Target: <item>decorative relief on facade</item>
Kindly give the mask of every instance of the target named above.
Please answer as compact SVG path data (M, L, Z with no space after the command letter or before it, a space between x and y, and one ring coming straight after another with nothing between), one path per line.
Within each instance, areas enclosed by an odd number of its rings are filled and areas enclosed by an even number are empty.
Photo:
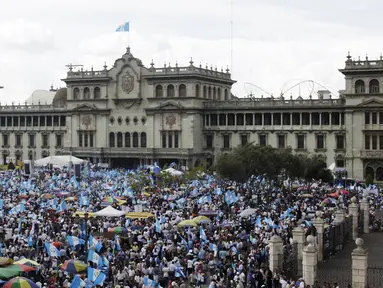
M164 113L163 116L163 129L166 130L181 130L180 115L175 113Z
M134 82L135 80L133 74L132 76L128 70L121 78L121 88L125 93L129 94L134 88Z
M83 116L82 121L82 126L83 124L86 128L87 130L90 124L91 126L92 120L92 119L90 115L85 115L87 116Z

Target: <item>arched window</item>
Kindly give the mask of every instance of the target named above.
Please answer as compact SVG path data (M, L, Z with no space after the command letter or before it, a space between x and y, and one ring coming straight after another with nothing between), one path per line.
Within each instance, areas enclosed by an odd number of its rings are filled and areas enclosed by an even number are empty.
M118 132L117 135L117 147L119 147L119 148L123 147L123 137L121 132Z
M157 85L155 91L155 97L163 97L163 86L161 85Z
M229 100L228 91L226 88L224 91L224 100L227 101Z
M383 167L379 167L376 171L376 181L383 181Z
M136 148L138 147L138 139L139 141L138 137L138 133L136 132L135 132L133 134L133 147Z
M179 87L179 97L185 97L187 96L187 92L186 87L184 84L180 84Z
M87 100L88 99L90 99L90 90L87 86L86 88L85 86L83 94L84 97L83 98Z
M175 97L175 93L174 86L171 84L167 86L167 97Z
M207 90L206 86L203 86L203 98L207 98Z
M77 88L74 88L73 93L73 100L78 100L80 97L80 92L79 88L75 87Z
M217 91L217 100L221 100L221 88L218 88Z
M213 91L213 98L215 101L216 97L216 89L214 86Z
M200 87L197 83L195 89L196 89L195 93L196 97L200 97Z
M110 132L109 137L109 146L111 147L115 147L115 134L112 132Z
M212 90L210 86L208 88L208 99L211 99L212 97Z
M100 99L101 97L101 91L99 87L95 87L94 90L94 99Z
M371 167L370 166L366 167L365 177L366 175L366 178L368 174L369 175L373 178L371 179L374 179L374 169Z
M369 83L369 93L379 93L380 89L380 84L378 80L376 79L372 79Z
M126 132L125 135L125 147L126 147L130 148L131 146L131 137L129 132Z
M140 142L142 148L146 148L147 144L146 143L147 138L146 140L146 134L147 133L143 132L141 134L141 142L140 140L141 144Z
M357 80L355 83L355 93L365 93L365 84L363 80Z

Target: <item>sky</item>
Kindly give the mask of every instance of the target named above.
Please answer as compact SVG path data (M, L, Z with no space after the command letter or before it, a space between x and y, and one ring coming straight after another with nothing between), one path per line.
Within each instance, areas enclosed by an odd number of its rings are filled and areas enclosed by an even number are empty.
M246 97L250 92L256 96L271 94L278 96L283 91L287 97L308 96L312 90L327 89L337 96L337 91L344 88L344 80L338 69L343 68L348 50L355 59L368 55L370 59L379 58L382 47L380 12L383 7L383 1L375 0L358 1L354 0L326 0L318 1L296 0L292 1L278 0L161 0L115 0L111 1L91 0L20 0L16 1L3 1L0 11L0 86L5 86L0 92L0 103L23 102L34 90L65 87L65 83L59 79L65 78L68 63L81 64L88 70L93 66L95 70L101 69L105 62L110 67L126 50L129 44L134 56L142 60L143 64L149 68L152 58L156 67L163 67L164 63L182 66L187 66L192 56L195 65L212 66L219 69L229 67L232 73L232 78L238 81L231 92L239 97ZM125 21L130 21L130 33L115 33L116 27ZM288 89L303 80L314 80L316 85L305 82L291 90Z

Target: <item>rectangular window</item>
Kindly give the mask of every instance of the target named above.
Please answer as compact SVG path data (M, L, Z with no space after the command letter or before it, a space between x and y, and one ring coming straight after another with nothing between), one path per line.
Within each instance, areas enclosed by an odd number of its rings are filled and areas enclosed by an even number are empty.
M79 147L83 147L83 135L80 131L79 136Z
M377 135L372 135L372 142L371 140L372 144L372 149L375 150L377 149L377 145L378 143L377 142L378 138L377 140Z
M43 141L42 145L43 147L47 147L48 145L48 135L42 135L42 143Z
M379 138L379 149L382 150L383 150L383 135L380 135Z
M9 144L9 140L8 142L9 138L8 140L8 135L3 135L3 144L4 146L8 146Z
M365 149L368 150L370 149L370 135L365 135Z
M383 112L379 112L379 124L383 124Z
M317 149L325 149L324 136L325 135L317 135L316 138L316 143Z
M90 147L94 147L94 137L93 133L90 133L89 138L89 145Z
M88 134L86 133L84 133L84 147L88 147ZM118 147L120 147L119 145Z
M163 132L162 135L162 148L166 148L167 147L166 142L167 144L167 136L165 132Z
M174 148L179 148L179 137L178 132L175 132L174 135Z
M242 146L246 146L248 143L248 135L241 135L241 144Z
M365 123L366 125L370 124L370 113L369 112L365 112Z
M262 146L266 146L267 144L267 135L259 135L259 145Z
M206 147L209 148L213 148L213 135L206 135Z
M230 148L230 136L228 135L223 135L223 144L224 148Z
M62 147L62 135L56 135L56 147Z
M305 149L305 136L303 135L297 135L297 149Z
M168 148L173 148L173 139L172 134L169 133L168 138Z
M15 140L16 144L16 146L21 146L22 144L20 143L22 143L21 139L22 135L16 135L16 140L15 138L16 142Z
M376 112L372 112L372 124L377 124L377 113Z
M343 146L345 146L344 135L336 135L336 149L342 149L346 148Z
M33 146L31 147L35 146L35 135L29 135L29 146Z
M345 167L345 160L343 159L337 159L336 162L336 167L342 168Z
M278 144L278 148L281 149L287 148L286 147L286 142L285 144L286 135L277 135Z

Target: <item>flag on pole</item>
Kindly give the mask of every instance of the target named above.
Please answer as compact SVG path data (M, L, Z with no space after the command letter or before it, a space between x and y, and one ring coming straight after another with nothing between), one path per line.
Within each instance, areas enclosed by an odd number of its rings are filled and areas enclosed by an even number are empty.
M116 30L116 32L129 32L129 22L125 22L120 25L118 27Z

